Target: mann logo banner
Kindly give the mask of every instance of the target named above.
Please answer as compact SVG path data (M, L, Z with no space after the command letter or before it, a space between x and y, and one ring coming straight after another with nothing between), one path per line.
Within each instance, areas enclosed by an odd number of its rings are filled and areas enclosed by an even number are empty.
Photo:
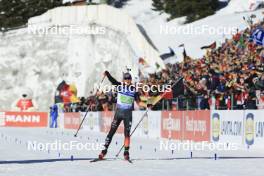
M47 127L48 123L48 113L44 112L2 112L0 118L1 126L12 127Z

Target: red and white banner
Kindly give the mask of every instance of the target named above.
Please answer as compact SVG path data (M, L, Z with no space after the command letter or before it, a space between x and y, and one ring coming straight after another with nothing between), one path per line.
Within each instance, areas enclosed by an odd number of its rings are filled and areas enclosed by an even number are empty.
M164 138L179 140L182 140L183 136L183 112L181 111L162 111L161 118L161 137Z
M149 138L164 138L184 141L185 140L198 142L205 141L233 143L254 147L263 147L264 143L264 110L230 111L220 111L214 110L212 111L149 111L148 114L140 124L134 135L136 136ZM7 127L48 127L48 121L49 117L47 112L0 112L0 126ZM114 116L114 112L108 112L89 112L83 125L84 130L107 133L109 132ZM85 113L65 113L59 117L60 125L66 129L77 129ZM145 111L134 111L133 115L132 131L141 118ZM124 126L122 121L116 133L123 134L124 132Z
M1 112L0 115L0 126L11 127L47 127L48 125L48 113L44 112Z
M114 112L110 111L104 111L106 112L101 112L100 130L101 132L108 133L111 127L112 122L114 118ZM124 126L122 121L121 123L118 129L117 128L117 133L124 133Z
M80 124L80 115L81 117L80 113L65 113L64 116L64 128L67 129L78 129L78 128Z
M187 140L200 142L203 141L209 141L210 139L210 111L163 111L161 117L162 118L161 123L161 137L164 138L179 140Z
M188 140L200 142L201 141L210 141L210 111L184 111L183 114L184 119L183 133L183 140Z

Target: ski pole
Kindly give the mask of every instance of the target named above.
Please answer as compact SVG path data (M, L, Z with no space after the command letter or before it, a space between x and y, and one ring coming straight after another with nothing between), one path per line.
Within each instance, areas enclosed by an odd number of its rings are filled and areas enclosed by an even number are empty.
M142 121L143 121L149 110L148 108L138 123L134 129L131 133L129 137L131 137L138 127ZM180 77L172 86L173 87L179 83L183 78L184 77ZM124 143L123 145L120 149L116 155L117 158L125 146ZM164 93L161 97L161 100L164 96Z
M78 128L78 129L74 135L74 137L77 137L78 134L80 129L81 129L82 125L84 122L86 118L89 111L89 108L87 108L85 115L82 120ZM106 76L104 76L101 81L99 87L100 90L100 87L104 80Z
M77 137L78 133L82 126L82 124L83 124L86 117L89 111L89 108L87 108L85 115L80 124L78 128L78 129L74 135L74 137Z
M129 137L131 137L136 130L139 126L143 120L147 115L148 111L148 108L143 115L140 120L137 124L134 129L131 133ZM123 145L120 149L116 155L117 158L125 146L124 143Z

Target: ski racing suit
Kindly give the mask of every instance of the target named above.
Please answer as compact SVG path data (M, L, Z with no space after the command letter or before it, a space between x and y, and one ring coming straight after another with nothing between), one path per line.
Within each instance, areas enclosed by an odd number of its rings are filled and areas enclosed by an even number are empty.
M123 83L119 82L111 76L109 72L105 72L106 75L109 80L113 85L117 86L117 93L118 91L117 98L117 103L116 110L113 121L112 120L111 128L106 138L105 143L105 148L102 152L103 156L107 154L107 150L111 142L113 137L121 122L123 121L124 127L124 137L125 135L124 143L124 147L125 149L124 154L125 158L127 155L129 158L130 135L130 132L132 124L132 112L134 109L134 101L139 101L139 95L137 91L136 93L136 88L132 85L126 85Z

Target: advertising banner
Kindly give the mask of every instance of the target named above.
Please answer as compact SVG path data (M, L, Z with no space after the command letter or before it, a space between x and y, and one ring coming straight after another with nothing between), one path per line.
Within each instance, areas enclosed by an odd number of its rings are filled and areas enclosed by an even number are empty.
M80 122L80 113L65 113L64 116L64 128L67 129L78 129Z
M1 113L0 121L1 121L0 125L8 127L47 127L48 123L48 113L44 112L3 112L5 113Z
M182 140L183 136L183 111L162 111L161 114L162 119L161 120L161 137L164 138L179 140Z
M5 112L0 112L0 127L5 126Z
M161 111L149 111L146 115L145 112L146 111L134 111L133 114L132 130L134 129L137 124L138 124L142 117L145 113L145 116L143 120L137 129L134 134L135 136L144 137L159 138L161 135Z
M106 112L101 112L100 128L100 131L106 133L108 133L111 127L112 122L114 118L114 112L110 111L104 111ZM124 131L124 126L122 121L121 123L118 129L117 128L117 133L123 133Z
M60 112L58 114L58 119L57 120L58 124L58 128L59 128L63 129L64 127L64 113Z
M89 112L89 114L88 112L85 120L83 124L83 129L85 130L97 132L100 132L100 112ZM86 113L84 112L82 113L81 114L81 120L83 119Z
M245 139L244 141L245 145L250 146L259 146L263 147L264 145L264 110L248 110L244 112L246 113L245 114L244 123L245 121L244 130Z
M183 140L189 140L198 142L205 141L210 141L210 111L184 111L183 114L183 118L184 123L183 130Z
M212 142L233 143L242 144L243 139L244 135L244 111L235 110L233 111L227 111L221 110L223 111L212 111L211 114L211 140Z

